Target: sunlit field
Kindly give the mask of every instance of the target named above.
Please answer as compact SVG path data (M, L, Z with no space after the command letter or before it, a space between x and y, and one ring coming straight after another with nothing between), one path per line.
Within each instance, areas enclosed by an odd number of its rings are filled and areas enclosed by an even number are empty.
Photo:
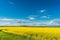
M60 28L58 27L53 28L55 27L0 27L0 36L3 36L1 35L3 31L5 33L10 33L9 36L11 34L16 35L20 36L16 39L13 38L13 37L9 39L14 40L12 39L16 40L60 40ZM16 37L18 36L14 36ZM1 39L2 40L4 38ZM6 40L8 40L7 38ZM7 34L7 36L8 36L8 35ZM18 38L19 38L20 39L18 39ZM4 40L5 40L6 39L4 39Z

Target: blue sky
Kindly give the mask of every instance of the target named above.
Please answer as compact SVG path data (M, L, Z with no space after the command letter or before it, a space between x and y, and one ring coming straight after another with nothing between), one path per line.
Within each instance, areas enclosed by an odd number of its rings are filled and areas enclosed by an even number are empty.
M0 21L1 19L0 24L2 25L60 25L60 0L0 0ZM12 23L13 23L14 24L12 24ZM48 24L48 23L49 23L50 24Z

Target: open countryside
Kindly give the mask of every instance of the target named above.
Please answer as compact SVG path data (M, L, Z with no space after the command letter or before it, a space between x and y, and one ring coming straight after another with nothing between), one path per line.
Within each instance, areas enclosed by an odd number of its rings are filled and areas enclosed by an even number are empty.
M0 27L0 36L1 38L0 39L3 40L60 40L60 28L58 27L54 28L53 26L53 28L45 27L44 28L40 27L17 27L19 26L15 27L11 26L13 27Z

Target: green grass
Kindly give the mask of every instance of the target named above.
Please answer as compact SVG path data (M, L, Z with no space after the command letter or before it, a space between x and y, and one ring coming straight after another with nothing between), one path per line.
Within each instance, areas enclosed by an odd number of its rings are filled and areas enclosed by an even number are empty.
M24 40L22 36L18 35L5 32L1 31L0 32L0 40Z

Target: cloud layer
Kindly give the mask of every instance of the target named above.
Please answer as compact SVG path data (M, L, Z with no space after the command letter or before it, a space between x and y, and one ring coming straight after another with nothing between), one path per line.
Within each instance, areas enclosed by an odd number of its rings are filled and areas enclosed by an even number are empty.
M48 21L43 21L45 22L41 21L33 21L25 19L14 19L4 18L0 18L0 25L3 26L17 26L22 25L35 26L59 26L60 24L60 19L55 19Z

